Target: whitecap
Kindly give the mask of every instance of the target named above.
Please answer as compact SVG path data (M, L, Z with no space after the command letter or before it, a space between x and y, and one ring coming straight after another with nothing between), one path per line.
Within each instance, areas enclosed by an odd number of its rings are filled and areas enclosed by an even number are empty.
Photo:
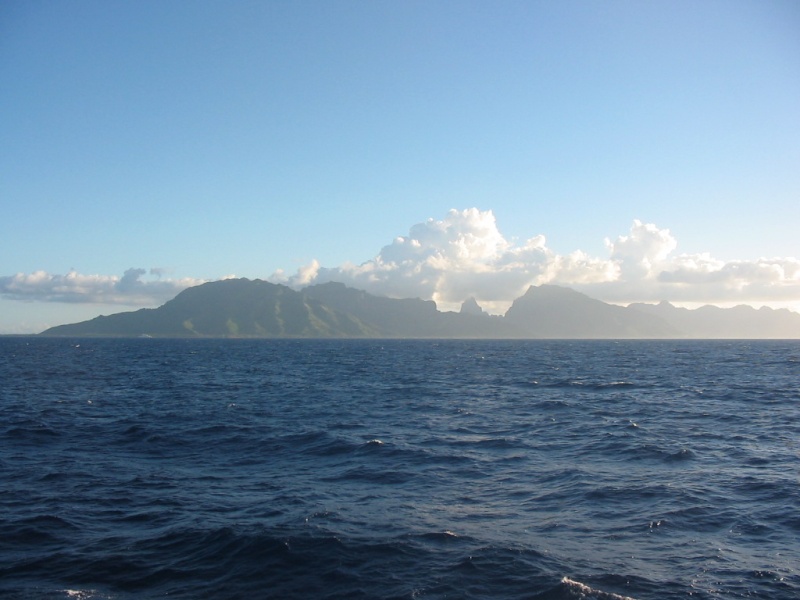
M633 598L614 593L597 590L576 580L565 577L561 580L562 585L565 586L569 594L568 598L574 598L580 600L634 600Z
M79 590L65 589L63 591L68 598L76 600L89 600L99 598L104 598L108 599L112 596L102 595L98 592L94 590Z

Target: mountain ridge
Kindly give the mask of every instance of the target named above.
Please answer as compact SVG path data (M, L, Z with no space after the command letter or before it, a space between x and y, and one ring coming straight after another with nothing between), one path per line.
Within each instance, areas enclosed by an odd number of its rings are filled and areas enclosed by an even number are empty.
M488 315L472 297L465 302L460 312L440 312L433 301L382 297L335 282L313 285L299 290L257 279L230 279L207 283L184 290L160 307L97 317L86 321L49 328L40 334L45 336L319 338L435 338L534 339L610 339L767 338L790 339L800 338L800 314L783 309L740 307L725 309L711 306L693 310L679 308L665 302L655 305L638 303L625 307L606 303L569 288L552 285L530 286L525 293L514 301L504 316Z

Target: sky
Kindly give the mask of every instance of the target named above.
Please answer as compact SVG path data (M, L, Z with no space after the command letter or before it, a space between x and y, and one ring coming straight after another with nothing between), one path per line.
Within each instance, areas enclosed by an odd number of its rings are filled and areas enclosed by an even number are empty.
M442 310L454 310L471 296L490 312L500 313L531 284L558 283L613 303L669 301L684 306L749 304L800 309L800 4L793 0L547 1L174 1L9 0L0 4L0 333L35 333L50 326L161 304L188 286L229 277L259 278L296 287L333 280L388 296L433 299Z

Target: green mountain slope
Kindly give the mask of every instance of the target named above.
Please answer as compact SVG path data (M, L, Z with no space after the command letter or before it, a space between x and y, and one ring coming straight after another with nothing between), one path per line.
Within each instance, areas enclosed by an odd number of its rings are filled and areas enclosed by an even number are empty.
M488 316L473 300L460 312L439 312L433 302L416 299L395 299L380 297L336 283L311 286L301 291L259 280L236 279L212 282L185 290L159 308L104 316L80 323L52 327L41 334L52 336L253 337L266 338L297 337L318 338L322 337L511 338L623 339L628 338L800 338L800 315L789 311L740 307L729 309L710 307L689 311L666 304L623 307L610 305L570 289L551 285L532 287L512 304L505 316Z
M377 335L376 331L352 316L338 312L317 301L287 287L258 280L237 279L212 282L186 289L161 307L95 318L86 322L55 327L45 331L43 335L176 336L201 336L282 337L360 337Z
M372 295L364 291L346 287L340 283L331 282L305 288L303 292L307 297L317 300L337 311L344 312L353 316L386 337L439 338L491 338L506 337L507 332L501 317L492 317L484 315L438 312L435 302L416 299L394 299Z

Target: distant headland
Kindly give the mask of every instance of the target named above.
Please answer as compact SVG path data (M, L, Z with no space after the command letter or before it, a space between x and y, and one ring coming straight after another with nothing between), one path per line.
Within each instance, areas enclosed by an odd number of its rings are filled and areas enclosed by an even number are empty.
M299 290L261 280L230 279L207 283L186 289L160 307L97 317L83 322L52 327L39 334L45 336L305 338L432 338L535 339L800 339L800 314L787 310L742 306L726 309L708 306L693 310L677 307L665 302L656 305L634 304L624 307L605 303L568 288L551 285L531 286L524 295L516 299L503 316L487 315L472 297L464 303L460 312L440 312L433 301L381 297L337 283L315 285Z

